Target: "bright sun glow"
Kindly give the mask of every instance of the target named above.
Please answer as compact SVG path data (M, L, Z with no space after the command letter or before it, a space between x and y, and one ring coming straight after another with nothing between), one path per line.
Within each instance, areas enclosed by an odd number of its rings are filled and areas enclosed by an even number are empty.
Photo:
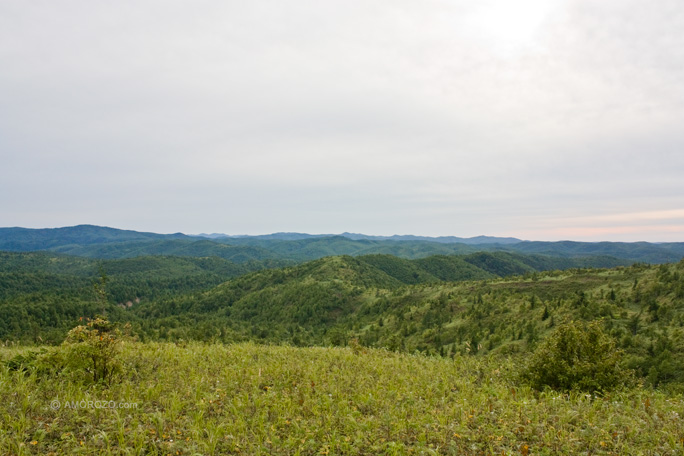
M504 55L516 54L537 44L537 36L540 28L551 12L555 9L559 2L555 0L488 0L479 3L468 19L468 33L472 38L483 42L495 52Z

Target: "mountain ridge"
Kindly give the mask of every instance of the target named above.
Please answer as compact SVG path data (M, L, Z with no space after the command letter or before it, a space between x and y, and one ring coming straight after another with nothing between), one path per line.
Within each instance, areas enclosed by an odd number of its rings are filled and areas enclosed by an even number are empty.
M247 238L269 240L300 240L312 238L343 237L354 240L383 240L406 241L425 241L443 243L486 244L514 244L524 241L513 237L498 237L481 235L467 238L454 236L440 236L400 235L396 234L387 236L379 235L369 235L361 233L357 233L345 232L337 234L313 234L294 232L278 232L274 233L259 235L230 235L218 233L192 235L212 239L242 239Z
M0 250L26 251L31 250L43 250L55 247L72 244L83 245L89 245L103 243L167 239L190 239L190 237L182 233L164 234L121 229L95 225L84 224L68 227L46 228L0 227Z
M410 235L377 236L349 233L334 235L312 235L301 233L275 233L267 235L222 236L215 233L205 237L180 233L166 234L133 231L93 225L78 225L73 227L36 229L16 227L0 229L0 251L51 251L92 258L121 258L150 255L215 256L238 262L259 261L266 259L298 262L336 255L350 255L389 254L404 258L421 258L436 255L459 255L487 251L497 251L569 258L592 257L611 257L634 262L661 263L676 262L684 258L684 242L657 243L639 242L520 241L515 238L502 238L479 236L472 238L444 237L434 238Z

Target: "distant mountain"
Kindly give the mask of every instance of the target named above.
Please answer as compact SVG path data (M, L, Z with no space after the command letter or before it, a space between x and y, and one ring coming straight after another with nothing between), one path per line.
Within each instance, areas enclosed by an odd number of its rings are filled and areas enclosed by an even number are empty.
M315 235L303 233L289 232L279 232L275 233L262 235L222 235L223 238L232 239L243 239L266 240L284 240L288 241L293 240L301 240L315 238L331 237L336 236L331 234L321 234Z
M227 235L219 233L213 233L209 234L203 233L199 233L201 234L191 235L189 236L195 237L211 239L219 239L229 237Z
M36 229L16 227L8 228L0 228L0 250L9 251L30 251L45 250L68 245L87 245L136 241L145 241L167 239L192 239L182 233L168 234L161 234L118 229L91 225L79 225L71 227Z
M243 263L251 261L274 260L281 259L281 256L266 249L254 246L236 246L219 243L204 239L199 240L190 238L191 239L168 239L85 245L70 245L57 247L49 250L61 253L83 257L111 259L155 255L193 257L219 257L237 263Z
M435 242L421 241L399 241L362 239L354 240L344 236L339 235L335 236L323 237L318 236L295 240L266 239L258 237L246 237L215 240L219 242L234 245L252 246L266 249L283 257L298 261L305 261L335 255L348 255L355 256L373 254L388 254L406 258L420 258L435 255L445 255L471 253L479 249L463 244L443 244Z
M345 232L340 235L355 240L365 239L372 240L412 241L424 241L451 244L456 243L471 245L492 244L499 244L503 245L514 244L522 242L520 239L509 237L478 236L469 238L464 238L452 236L444 236L434 237L410 235L375 236L353 233L349 233Z
M220 257L236 263L270 260L282 265L312 260L328 256L344 255L357 256L376 254L386 254L409 259L414 259L437 255L460 255L487 252L503 252L529 254L572 259L594 257L592 261L583 261L583 265L605 266L616 258L629 262L664 263L680 261L684 256L684 243L610 242L578 242L566 241L554 242L524 241L514 238L480 236L472 238L415 236L411 235L373 236L351 233L336 235L312 235L301 233L277 233L253 236L228 236L215 233L191 236L180 233L164 234L141 232L88 225L49 229L0 228L0 251L51 251L92 258L126 258L150 255L171 255L189 257ZM494 258L473 256L474 264L483 259L492 264L505 259L501 256ZM512 268L519 273L529 270L523 263ZM503 261L510 267L510 258ZM526 265L534 269L538 266Z
M202 237L212 239L242 239L265 240L283 240L287 241L296 240L303 240L315 238L327 238L340 236L353 240L380 240L403 241L423 241L450 244L457 243L471 245L478 244L498 244L505 245L523 242L519 239L510 237L499 237L481 236L466 238L451 236L430 237L428 236L404 235L380 236L346 232L339 234L311 234L291 232L280 232L264 235L229 235L216 233L208 234L198 234L197 237Z
M556 256L571 257L581 257L603 255L649 263L656 263L679 262L684 256L684 243L665 243L631 242L585 242L563 241L555 242L525 241L511 246L500 246L501 249L523 253L531 253Z

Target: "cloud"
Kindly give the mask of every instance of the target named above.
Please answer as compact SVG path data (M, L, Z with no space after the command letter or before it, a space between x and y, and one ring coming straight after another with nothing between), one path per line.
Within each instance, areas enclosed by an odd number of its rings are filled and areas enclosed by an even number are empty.
M2 225L52 226L86 222L157 231L265 232L291 230L318 232L364 231L373 234L408 233L442 235L514 234L523 237L573 235L564 224L569 218L586 218L590 230L598 215L680 210L684 205L682 121L684 117L684 7L675 1L525 1L449 2L356 2L272 1L236 2L124 1L115 3L75 1L4 2L0 7L0 136ZM648 226L632 234L656 240L670 239L679 232ZM596 231L596 240L611 233Z

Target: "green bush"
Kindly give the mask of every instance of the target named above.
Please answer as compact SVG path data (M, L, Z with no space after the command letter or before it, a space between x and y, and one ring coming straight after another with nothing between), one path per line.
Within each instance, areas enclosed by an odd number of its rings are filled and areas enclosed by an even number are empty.
M121 333L112 323L100 317L88 321L86 325L81 325L74 328L69 332L63 344L66 354L67 365L71 368L85 371L95 381L109 385L114 377L121 369L121 363L119 359L122 344Z
M631 382L633 372L623 367L622 360L622 352L616 348L614 339L604 332L599 322L586 323L580 322L571 322L560 327L536 349L524 370L523 377L535 388L540 390L546 387L559 390L577 390L591 392L611 390L619 385Z

